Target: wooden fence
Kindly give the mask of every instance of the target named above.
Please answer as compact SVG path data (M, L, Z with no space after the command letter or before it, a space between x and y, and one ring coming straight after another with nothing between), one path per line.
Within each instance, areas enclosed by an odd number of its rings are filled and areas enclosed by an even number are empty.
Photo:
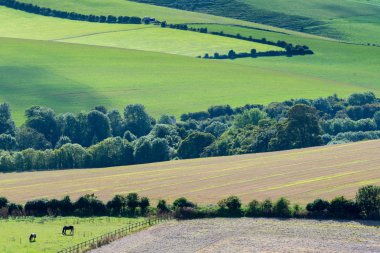
M138 230L152 226L161 222L168 221L174 217L171 215L165 215L156 217L152 218L149 218L143 221L139 222L132 223L127 226L113 231L96 237L78 244L61 250L57 251L57 253L79 253L84 252L88 250L97 248L101 246L109 243L122 237L123 237L132 232L138 231Z

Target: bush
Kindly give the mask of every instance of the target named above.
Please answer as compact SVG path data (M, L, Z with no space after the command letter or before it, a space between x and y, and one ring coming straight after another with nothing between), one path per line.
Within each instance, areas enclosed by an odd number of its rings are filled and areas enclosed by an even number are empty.
M363 218L370 219L376 219L380 218L380 186L369 185L364 187L360 188L356 196L356 201L360 211L361 211L361 215Z
M246 216L251 217L260 217L262 214L261 206L259 202L260 201L255 200L251 200L253 201L249 202L248 207L245 213Z
M348 200L342 196L333 199L330 204L329 211L332 217L337 218L343 219L347 219L358 218L359 216L359 209L355 202L351 200Z
M315 202L309 203L307 204L306 208L309 213L312 217L322 218L328 216L328 210L330 207L330 203L327 201L321 199L317 199L313 201Z
M261 204L261 206L262 216L266 217L270 217L273 216L273 204L271 200L269 199L264 200Z
M285 198L281 197L274 205L273 208L273 212L276 217L289 218L291 217L290 201Z
M195 204L187 200L186 198L182 197L177 199L173 202L173 207L174 209L178 208L191 207L195 207Z
M159 200L157 206L157 213L160 214L166 213L170 212L170 210L165 200Z
M218 202L219 210L219 211L222 216L226 215L227 216L241 216L242 214L241 206L241 202L239 198L235 196L231 196Z

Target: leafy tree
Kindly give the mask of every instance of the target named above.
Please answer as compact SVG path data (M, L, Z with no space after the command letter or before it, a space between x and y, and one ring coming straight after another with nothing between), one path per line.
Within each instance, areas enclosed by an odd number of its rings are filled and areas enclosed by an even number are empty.
M132 215L135 215L136 211L136 209L139 205L140 201L139 197L137 193L129 193L126 197L128 210L130 211Z
M141 210L142 215L145 215L147 212L148 208L150 205L150 203L149 198L146 197L142 197L140 200L139 206Z
M287 199L282 197L275 203L273 208L273 212L276 217L280 217L287 218L291 217L291 212L289 199L288 201Z
M195 207L195 204L189 201L185 198L183 197L181 197L177 199L173 202L173 207L176 208L193 207Z
M82 140L86 138L86 135L83 135L83 133L80 128L80 123L78 119L74 114L70 113L63 113L65 114L60 114L57 118L57 122L59 130L61 136L66 136L74 143L79 143L83 144Z
M170 212L170 210L165 200L159 200L157 205L157 209L158 213L165 213Z
M120 215L122 211L126 208L127 204L127 200L125 196L121 195L115 195L112 200L109 201L106 206L111 212L114 215Z
M151 152L152 148L151 141L150 139L146 137L141 137L143 138L139 138L135 143L134 152L134 158L136 162L136 163L140 164L141 163L150 163L152 160L152 156Z
M93 166L96 167L106 167L115 166L128 165L133 163L133 149L132 145L127 142L123 139L119 137L114 138L108 138L97 144L90 147L89 152L91 153Z
M78 144L70 144L70 143L64 145L60 148L54 151L55 157L55 164L56 168L60 169L75 168L81 168L88 167L90 163L91 158L91 154L84 148Z
M317 113L316 109L306 105L299 104L294 106L289 110L288 115L288 119L283 123L278 124L278 127L276 137L271 140L270 145L271 150L279 150L299 148L309 147L314 146L318 146L322 144L321 131L318 120Z
M380 111L379 111L375 113L373 118L374 118L375 123L376 121L377 129L379 129L380 131Z
M128 130L126 131L125 132L123 136L123 138L130 142L134 142L133 141L137 140L137 137L132 133Z
M101 216L106 214L107 212L106 207L103 202L98 199L94 194L86 194L78 199L74 204L75 214L81 216Z
M359 189L357 194L356 197L356 201L361 211L361 213L364 218L375 219L380 218L380 186L369 185Z
M7 150L12 151L10 150L15 150L17 148L17 144L16 139L12 136L8 134L0 134L0 149Z
M261 207L262 215L265 217L271 217L273 214L273 204L271 200L269 199L267 199L262 202L261 203Z
M214 121L216 122L213 122L205 128L205 132L209 133L217 137L219 137L228 129L228 125L218 121Z
M232 115L233 113L233 109L228 105L220 105L216 106L210 106L212 107L208 108L208 112L211 118L227 115Z
M372 92L366 92L364 93L355 93L349 96L347 100L350 105L362 105L374 103L376 101L376 97L374 93Z
M235 196L231 196L218 202L218 204L220 211L222 214L226 212L227 216L228 215L236 216L241 215L241 202L239 198Z
M51 109L46 107L38 106L33 106L25 111L26 120L25 125L30 128L31 128L44 135L47 141L49 141L54 146L57 140L58 140L59 132L57 121L55 116L55 112Z
M158 124L175 125L176 124L176 120L175 116L164 114L165 115L161 115L158 121Z
M306 207L307 211L309 211L313 217L323 217L327 215L330 207L330 203L327 201L321 199L317 199L312 202L313 203L308 203Z
M0 134L8 134L14 136L15 134L15 128L16 130L15 124L11 117L11 110L9 104L5 103L1 103L3 104L0 104Z
M150 117L146 111L144 106L140 104L133 104L126 106L126 107L124 111L124 116L126 124L126 128L132 132L132 133L138 137L140 137L148 134L152 128L152 122Z
M107 113L108 119L109 117L110 125L112 130L112 134L114 137L118 136L122 137L124 133L125 129L125 124L120 113L117 109L113 109Z
M43 134L36 131L35 129L27 127L22 127L20 128L19 128L16 134L16 140L18 145L21 150L31 148L38 150L42 150L46 149L51 148L51 143L47 140Z
M259 121L263 119L267 118L267 114L264 112L256 108L253 109L244 111L243 113L236 116L234 121L233 123L235 127L239 128L243 128L248 125L258 125Z
M160 138L156 138L158 139L154 139L151 144L151 157L152 155L151 161L153 162L168 161L169 159L169 146L167 140Z
M107 116L101 112L96 110L92 110L94 111L89 112L87 116L88 118L88 126L90 130L90 137L91 135L93 139L96 139L96 141L93 141L93 145L111 136L111 129L109 120Z
M55 149L57 149L61 147L66 144L71 143L71 139L69 137L65 136L61 136L56 144Z
M94 109L95 110L100 112L106 115L107 113L107 108L106 107L102 105L97 105L99 106L95 106Z
M3 197L0 197L0 209L6 207L7 207L8 203L9 203L7 198Z
M179 146L178 151L178 155L182 158L186 159L191 158L198 158L207 146L209 146L214 141L215 137L212 135L208 133L196 132L192 132L187 138L183 140Z
M330 204L329 211L332 215L333 217L338 218L357 218L359 215L359 209L355 202L351 200L349 200L342 196L333 199Z
M262 215L261 207L260 202L256 200L252 200L252 201L248 203L248 207L246 212L246 216L251 217L258 217Z

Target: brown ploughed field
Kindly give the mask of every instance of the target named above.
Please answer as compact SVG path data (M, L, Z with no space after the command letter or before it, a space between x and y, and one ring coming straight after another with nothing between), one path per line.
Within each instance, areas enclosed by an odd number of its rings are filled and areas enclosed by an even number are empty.
M369 141L364 142L269 153L213 158L175 161L151 164L97 169L85 169L31 172L0 174L0 196L6 196L10 201L23 203L28 200L39 198L60 198L69 194L74 200L79 196L89 193L94 193L103 200L109 200L116 194L126 194L130 192L136 192L143 196L147 196L154 200L162 198L170 201L183 196L199 204L214 203L229 195L237 195L245 202L255 199L276 198L283 196L295 203L303 204L316 198L324 198L328 199L341 195L352 198L359 187L370 184L380 185L380 141Z

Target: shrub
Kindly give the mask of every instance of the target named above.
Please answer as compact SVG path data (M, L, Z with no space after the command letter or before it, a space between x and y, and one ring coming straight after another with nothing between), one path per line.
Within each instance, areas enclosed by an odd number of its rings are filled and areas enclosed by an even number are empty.
M355 202L351 200L348 200L342 196L333 199L330 204L329 211L331 215L335 218L347 219L348 218L357 218L359 215L359 209Z
M264 200L261 204L261 208L262 214L264 217L271 217L273 214L273 204L271 200L269 199Z
M166 213L170 212L170 210L165 200L159 200L157 206L157 213L159 214Z
M306 208L309 213L312 217L316 217L321 218L326 217L328 214L328 210L330 207L330 203L327 201L321 199L317 199L313 201L315 202L309 203L307 204Z
M273 212L276 217L288 218L291 217L290 201L285 198L281 197L274 205L273 208Z
M178 208L191 207L195 207L195 204L187 200L186 198L182 197L177 199L173 202L173 208Z
M251 200L253 201L249 202L248 207L245 213L246 216L251 217L258 217L262 215L261 205L260 205L259 201L255 200Z
M374 219L380 218L380 186L369 185L364 187L360 188L356 196L356 201L361 212L361 214L363 218Z
M240 199L236 196L231 196L227 198L219 201L218 203L219 209L220 214L224 216L224 215L231 216L242 216L241 203Z

